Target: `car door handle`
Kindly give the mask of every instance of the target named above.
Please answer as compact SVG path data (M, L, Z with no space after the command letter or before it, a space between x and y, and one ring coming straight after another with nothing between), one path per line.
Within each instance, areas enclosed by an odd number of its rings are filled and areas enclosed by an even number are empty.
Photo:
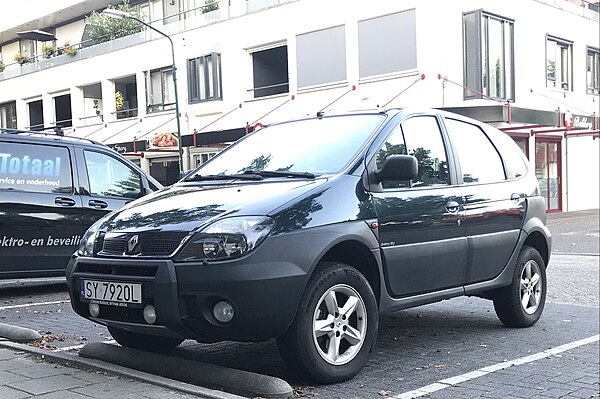
M458 203L454 201L449 201L446 206L446 210L450 213L458 213L459 209L459 203Z
M90 200L88 204L90 207L98 209L103 209L108 207L108 205L106 202L98 200Z
M54 202L55 202L56 205L65 206L74 206L76 205L76 201L70 198L60 197L56 197Z

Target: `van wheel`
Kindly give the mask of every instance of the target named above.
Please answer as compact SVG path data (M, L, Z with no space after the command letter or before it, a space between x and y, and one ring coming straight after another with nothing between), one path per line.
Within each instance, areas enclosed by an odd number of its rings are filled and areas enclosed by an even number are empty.
M496 313L501 322L510 327L528 327L534 325L541 316L545 303L547 287L546 272L546 268L543 259L536 249L525 245L520 252L511 285L501 289L493 300Z
M107 327L112 336L121 346L140 350L156 352L162 352L167 351L176 347L183 342L183 339L157 336L135 333L125 330L112 327Z
M348 380L360 372L368 360L369 353L375 341L378 328L378 308L372 289L365 277L357 269L342 263L323 263L318 264L317 270L310 279L303 295L296 317L287 331L276 340L281 355L287 367L293 372L320 383L331 383Z

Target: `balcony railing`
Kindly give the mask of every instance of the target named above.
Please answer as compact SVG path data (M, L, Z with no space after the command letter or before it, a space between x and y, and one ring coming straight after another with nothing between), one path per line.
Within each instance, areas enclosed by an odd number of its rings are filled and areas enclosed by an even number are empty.
M67 64L71 62L96 56L139 44L153 39L163 37L147 29L140 32L116 39L94 44L89 41L67 46L77 51L74 55L62 54L61 48L49 55L39 55L25 60L21 63L17 62L5 65L5 69L0 74L0 80L16 77L58 66ZM231 1L231 6L229 0L220 0L218 10L205 12L204 5L191 10L187 10L177 14L165 16L158 20L148 22L170 35L197 28L214 23L226 20L287 3L294 2L299 0L263 0ZM173 21L165 24L166 20Z

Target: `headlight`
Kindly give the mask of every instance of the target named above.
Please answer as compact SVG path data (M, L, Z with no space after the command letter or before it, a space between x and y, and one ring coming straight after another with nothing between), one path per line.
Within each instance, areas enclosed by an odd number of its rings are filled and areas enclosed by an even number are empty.
M101 219L95 222L85 233L81 240L77 253L80 256L85 256L92 257L94 253L94 246L100 227L105 219L101 217Z
M250 216L248 217L236 217L220 220L204 228L192 236L185 245L183 249L177 257L177 261L220 260L225 260L235 258L243 255L249 252L260 244L272 230L275 224L274 220L265 216Z

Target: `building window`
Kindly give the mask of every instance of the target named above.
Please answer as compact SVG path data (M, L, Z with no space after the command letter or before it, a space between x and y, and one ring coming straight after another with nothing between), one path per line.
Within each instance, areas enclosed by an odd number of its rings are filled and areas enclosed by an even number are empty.
M172 68L171 67L161 69L152 71L146 73L147 112L149 113L173 109L175 108L175 99Z
M221 75L220 54L214 53L210 54L188 60L188 82L189 102L194 103L217 100L222 100L221 79Z
M54 97L54 101L55 121L56 126L65 127L69 127L73 126L72 121L71 98L70 94L67 94Z
M285 93L289 92L288 61L287 50L287 45L252 52L253 78L253 88L254 98L258 98L268 96Z
M484 95L495 99L514 100L514 21L507 18L487 13L482 10L477 10L463 14L463 48L464 82L466 87L475 91L464 89L464 99L480 99Z
M597 95L600 94L600 49L588 47L587 52L587 65L586 69L587 73L587 94Z
M131 117L135 117L138 115L137 84L135 74L127 77L115 80L115 97L116 119L122 119Z
M23 40L20 40L19 45L20 50L20 54L28 58L28 62L32 62L35 61L35 58L37 54L37 48L36 43L34 40L27 39Z
M0 128L12 128L16 130L17 126L16 101L9 102L0 104Z
M175 22L181 20L181 4L180 0L166 0L162 2L163 6L163 24L167 24Z
M29 130L43 130L44 126L43 109L43 102L40 98L40 100L32 101L27 104L29 117Z
M365 20L358 22L359 50L359 74L361 78L409 70L417 68L416 33L415 9Z
M566 90L572 90L572 42L550 36L546 36L546 73L547 77L546 82L546 86Z
M298 88L308 87L335 82L346 81L346 52L345 29L344 25L303 34L297 36L296 41L296 50L298 82ZM327 59L327 68L323 68L323 60Z

